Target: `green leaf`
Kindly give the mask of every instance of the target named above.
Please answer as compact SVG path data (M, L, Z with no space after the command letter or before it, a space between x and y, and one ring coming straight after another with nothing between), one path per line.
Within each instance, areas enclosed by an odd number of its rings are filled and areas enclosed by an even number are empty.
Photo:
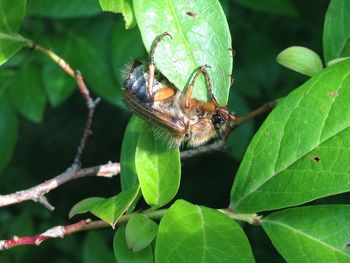
M320 206L314 206L294 208L273 213L262 220L262 225L274 245L287 262L350 262L350 250L346 247L346 243L349 242L350 225L348 220L350 216L350 205L324 205Z
M332 60L327 63L327 67L328 67L337 63L341 62L350 58L350 57L340 57L342 58L337 58Z
M312 78L281 101L269 116L254 137L238 170L231 193L231 208L237 212L248 213L268 210L301 204L322 197L349 191L350 185L348 166L350 159L350 107L348 102L350 98L350 61L346 60L323 70Z
M109 224L114 228L115 225L119 219L125 212L130 206L136 198L139 192L139 185L129 190L121 192L117 196L100 201L94 205L90 212L96 216L100 218Z
M241 69L245 69L247 72L249 78L250 76L250 81L257 82L257 88L261 88L259 84L263 86L267 90L271 90L276 84L278 80L280 68L274 59L276 55L275 51L277 48L272 39L260 32L252 32L246 39L245 47L240 53L241 56L244 57L245 64L250 66L241 67ZM239 87L234 83L233 87L238 89L244 94L249 93L244 89L251 88L255 88L250 85L250 87ZM259 49L256 48L256 43L259 43ZM234 76L241 76L234 72ZM254 92L262 92L260 90ZM255 52L251 52L252 49Z
M112 55L111 57L113 65L113 70L115 77L118 81L119 87L123 87L124 78L122 73L126 71L128 64L132 63L132 58L140 60L145 57L147 53L143 45L140 33L137 27L128 30L124 29L122 21L117 21L117 22L113 30L112 42L111 49ZM127 50L127 52L124 51Z
M14 1L8 0L2 0L0 3L0 58L0 65L7 61L11 57L29 42L28 40L22 37L16 33L20 27L25 13L26 4L26 0L18 0Z
M134 252L128 248L125 235L125 226L121 226L116 232L115 236L114 237L113 244L115 256L118 262L119 263L153 263L153 253L151 245L147 247L141 251L137 252Z
M109 245L103 237L102 235L97 232L90 232L85 239L83 244L82 247L82 262L85 263L115 263L113 255L109 247Z
M0 32L5 33L3 32L10 33L14 33L18 31L22 22L25 13L26 5L26 0L1 0L0 5Z
M242 159L251 139L253 135L254 129L254 123L251 121L244 123L231 134L228 139L227 143L231 148L230 155L234 158L238 160ZM250 112L250 108L244 99L237 93L231 93L229 103L229 109L234 111L238 116L240 116L249 112Z
M182 200L179 200L174 203L161 220L156 243L155 254L156 262L160 263L165 262L174 262L178 263L187 262L217 263L246 262L254 262L254 258L248 240L240 226L236 222L220 212L206 207L194 205Z
M277 57L277 62L286 67L293 70L305 75L310 76L310 77L321 71L323 67L322 62L319 56L313 51L307 48L299 46L292 46L282 51Z
M181 91L186 88L193 74L198 67L207 64L212 67L208 71L211 78L213 89L213 93L219 104L225 106L227 103L230 84L230 76L232 69L232 60L231 51L227 50L231 47L231 37L225 15L218 0L191 0L187 1L177 0L170 0L157 2L145 0L134 1L134 9L137 22L140 29L143 41L148 52L155 37L166 31L172 35L173 39L165 38L160 42L155 52L155 60L156 66L161 73ZM208 94L206 85L203 75L196 83L194 90L193 97L204 101L208 99Z
M135 161L136 155L136 151L137 143L144 126L144 121L137 116L133 115L130 119L124 134L122 145L120 161L121 169L120 177L121 181L122 190L127 190L133 187L138 184L138 178L137 174Z
M323 42L325 61L328 62L334 59L350 55L350 13L347 11L350 10L350 1L346 0L332 0L328 8L325 19L324 28L323 38Z
M79 214L85 213L91 211L94 207L95 206L103 200L107 200L105 198L99 197L89 197L91 198L87 198L80 201L73 206L69 213L69 218L71 218L76 215Z
M100 5L103 11L108 11L116 13L120 13L122 14L125 21L125 27L126 29L134 27L136 25L136 21L133 13L132 6L132 0L99 0Z
M159 136L156 136L148 125L144 125L137 143L136 154L136 169L143 196L147 204L158 207L163 206L173 199L179 189L181 170L180 153L178 148L169 149L167 142Z
M52 106L57 107L69 98L69 97L76 89L74 79L69 76L65 74L59 66L51 61L44 64L42 73L42 77L47 94L50 102ZM69 41L66 42L69 43ZM64 55L61 56L64 57Z
M0 140L1 144L0 159L0 172L2 172L7 165L11 158L17 141L18 125L17 121L17 117L13 110L9 106L4 96L0 96Z
M94 91L100 96L112 103L119 105L121 104L121 90L115 86L117 86L112 69L109 64L109 44L111 40L112 31L115 24L115 22L112 17L105 18L103 17L98 17L93 19L79 20L72 25L70 21L65 23L59 27L59 33L56 37L61 45L54 42L51 45L53 51L59 55L64 54L63 60L68 61L72 68L80 70L89 89ZM62 71L62 76L68 78L63 72Z
M11 101L17 111L23 115L28 119L36 123L40 123L42 121L45 108L46 101L46 97L45 92L43 86L41 75L41 69L38 65L32 64L27 63L21 67L17 74L16 78L14 78L13 82L9 90Z
M296 9L289 0L263 0L265 1L257 0L232 0L235 2L243 6L248 7L255 10L274 14L282 15L286 15L295 17L298 16L298 12Z
M157 234L158 229L158 225L147 217L147 216L139 214L133 214L129 220L126 226L126 239L129 249L135 252L139 252L151 244L151 243L155 238Z
M12 33L8 34L2 33L0 31L0 66L4 63L22 48L28 44L28 40L24 38L17 34Z
M27 10L27 15L34 16L54 18L56 19L73 18L92 16L101 13L100 7L99 6L97 0L61 0L57 1L53 0L47 0L43 1L39 0L29 0Z

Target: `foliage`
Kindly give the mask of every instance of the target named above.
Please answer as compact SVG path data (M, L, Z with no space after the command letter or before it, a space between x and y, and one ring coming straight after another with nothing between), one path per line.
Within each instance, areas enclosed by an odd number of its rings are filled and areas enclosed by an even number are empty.
M349 179L350 117L349 103L350 95L350 27L350 8L348 0L314 1L262 1L221 0L113 1L96 0L52 1L42 4L35 0L0 0L0 10L3 16L0 22L0 65L0 171L3 177L1 192L13 192L46 179L49 172L54 174L68 166L79 138L84 116L81 99L75 89L75 83L50 60L30 50L34 43L50 48L76 68L80 69L90 89L105 101L98 110L94 129L96 136L85 154L84 166L120 159L121 167L120 181L100 186L100 182L76 183L52 197L58 205L56 217L34 204L24 206L20 216L15 216L16 210L4 209L0 217L0 224L12 226L1 231L1 235L33 234L52 225L67 222L63 217L71 207L69 216L84 217L89 212L116 228L113 243L114 256L106 242L111 243L112 231L89 233L51 242L47 247L15 249L0 255L0 262L31 262L57 252L56 262L115 262L182 262L280 262L282 257L289 262L348 262L350 257L349 242L349 206L339 204L350 189ZM126 126L127 115L122 100L122 83L121 72L132 57L147 62L147 53L155 37L165 31L173 35L160 43L155 55L157 69L181 90L185 89L195 69L204 64L210 65L209 73L213 84L213 93L218 102L241 115L265 102L282 97L273 111L255 132L255 123L244 123L226 142L233 148L233 154L220 153L181 162L179 149L169 149L166 141L153 133L148 123L133 115ZM195 87L195 98L202 100L209 99L205 79L201 77ZM234 73L234 88L230 89L232 63L231 44L236 50ZM238 221L261 224L260 231ZM309 17L309 10L318 10L317 16ZM281 69L278 63L301 74ZM126 222L118 222L125 213ZM265 241L268 236L274 247ZM228 209L216 210L229 204Z

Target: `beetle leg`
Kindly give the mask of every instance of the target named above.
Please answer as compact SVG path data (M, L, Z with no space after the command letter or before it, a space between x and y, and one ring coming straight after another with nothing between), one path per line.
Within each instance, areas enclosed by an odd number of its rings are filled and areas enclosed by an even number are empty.
M148 66L148 80L147 93L149 98L152 99L153 99L153 85L155 76L155 72L154 53L156 48L161 40L166 36L172 38L172 37L169 33L165 32L160 35L156 37L151 47L150 54L150 62Z
M191 101L191 97L193 92L194 85L200 73L203 73L206 79L208 91L211 97L212 103L213 101L216 107L217 103L212 93L212 87L210 79L209 74L206 69L207 68L211 67L207 65L202 65L204 66L199 67L196 72L183 98L184 102L184 106L186 109L190 108Z

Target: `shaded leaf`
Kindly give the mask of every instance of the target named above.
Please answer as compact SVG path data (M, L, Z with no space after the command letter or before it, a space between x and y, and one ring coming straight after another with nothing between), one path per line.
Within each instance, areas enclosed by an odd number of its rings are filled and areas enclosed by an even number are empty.
M121 171L120 175L122 190L127 190L133 187L138 184L138 178L136 168L136 151L137 143L144 126L144 121L137 116L133 115L129 122L124 134L121 152L120 163L121 167Z
M114 237L113 243L114 251L115 256L118 262L119 263L153 263L153 253L151 245L147 247L141 251L137 252L134 252L128 248L125 235L125 226L120 226L122 227L118 228Z
M1 0L0 5L0 33L14 33L18 31L22 22L25 13L26 5L26 0Z
M80 70L89 89L95 92L100 96L112 103L119 105L121 104L121 89L117 87L113 72L109 64L109 44L111 40L112 30L115 23L112 17L97 17L92 19L78 20L73 25L68 21L57 26L58 33L54 36L56 41L50 44L53 51L63 57L65 61L69 62L72 68ZM65 85L69 85L69 77L62 72L62 77L66 78ZM65 89L70 89L70 87L65 87Z
M149 126L145 125L144 126L137 143L136 154L136 169L143 196L147 204L158 207L165 205L174 198L179 188L181 171L180 160L180 153L178 148L170 149L166 141L158 136L156 136Z
M250 142L253 135L254 129L254 123L251 121L244 123L238 128L231 133L227 141L227 145L231 147L230 155L234 158L238 160L242 159L247 148ZM244 99L236 92L235 94L231 93L229 103L229 109L234 111L237 116L239 116L250 112L250 108Z
M44 113L46 101L46 95L43 86L41 75L41 71L40 67L28 64L26 64L21 67L13 81L11 87L9 88L9 92L12 104L13 104L16 110L28 119L34 122L39 123L42 121Z
M273 213L262 220L262 226L267 233L274 245L287 262L350 262L350 250L346 247L346 243L349 242L350 225L348 219L350 215L350 206L346 205L324 205L320 206L314 206L294 208Z
M277 48L271 38L269 38L265 35L260 32L253 32L247 37L246 42L244 49L241 50L239 54L244 58L245 62L250 67L241 67L248 72L248 75L253 83L256 82L261 85L267 90L272 90L276 84L278 80L280 68L276 62L274 58L276 57L276 50ZM249 86L237 87L234 83L234 88L239 89L243 94L247 94L254 91L245 91L245 89L250 88L254 88L253 84ZM259 49L256 48L256 43L259 43ZM238 74L236 78L241 78ZM254 93L262 92L259 90ZM236 74L234 71L234 77ZM257 88L260 88L257 84ZM254 52L250 51L254 50Z
M43 1L39 0L29 0L27 10L27 15L35 16L48 17L57 19L70 18L83 17L96 15L102 13L99 6L97 0L61 0L57 1L53 0L47 0Z
M42 74L44 85L50 102L52 106L56 107L63 103L63 102L67 100L72 93L76 89L74 80L69 76L64 74L61 68L57 65L51 61L44 64ZM69 43L69 41L66 42Z
M28 44L28 40L24 39L24 38L17 34L12 33L8 34L2 33L0 31L0 66L4 63L22 48Z
M126 226L126 238L127 244L129 249L135 252L138 252L150 245L157 235L158 225L146 216L139 214L133 214L130 218Z
M4 96L0 96L0 140L1 144L0 159L0 173L5 168L12 156L17 141L18 125L17 121L17 117L13 110L11 109Z
M136 18L141 32L142 38L147 50L149 51L152 43L156 37L164 32L170 33L174 39L165 38L160 42L155 53L155 62L157 67L178 89L182 90L186 88L193 73L200 66L207 64L212 67L208 71L210 75L213 88L213 93L219 104L226 106L228 98L230 82L230 76L232 69L232 59L231 52L227 49L231 47L231 37L226 18L218 0L195 0L184 1L180 0L158 1L158 2L143 0L138 1L134 1L134 9ZM208 97L206 84L202 76L196 83L194 90L193 97L202 100L207 100Z
M71 209L69 213L69 218L71 218L76 215L79 214L88 212L92 210L94 206L103 200L105 200L105 198L99 197L91 197L82 200L75 204Z
M331 60L342 57L349 56L350 54L350 13L347 11L350 10L350 1L346 0L331 0L326 15L325 19L323 37L323 42L325 61L328 62Z
M165 262L175 262L173 263L192 262L213 263L218 262L222 263L241 262L254 262L254 259L249 242L242 229L236 222L220 212L206 207L194 205L182 200L179 200L174 203L161 220L156 243L155 254L156 262L160 263Z
M348 165L350 158L349 146L350 138L350 107L348 102L350 98L350 61L346 60L323 70L312 78L281 101L269 116L254 137L245 155L237 173L231 193L231 208L238 212L249 213L297 205L322 197L344 192L350 191L350 183L348 169Z
M82 252L81 254L83 263L115 263L113 255L106 241L103 237L102 235L97 232L90 232L85 239L83 244L82 247Z
M140 33L137 27L128 30L124 29L122 21L118 20L113 30L112 43L111 49L112 55L113 70L115 77L118 81L119 85L122 89L124 80L123 74L127 69L129 64L135 59L139 60L145 57L147 53L143 45ZM124 51L127 50L127 52Z
M295 17L298 15L298 11L296 9L289 0L267 0L263 1L257 0L232 0L235 2L243 6L248 7L254 10L269 13L281 15L286 15Z
M125 21L125 28L131 28L135 26L136 25L136 21L133 12L132 1L130 0L99 0L100 5L103 11L108 11L116 13L120 13L122 14Z
M277 62L286 67L300 73L308 76L312 76L321 71L323 67L322 62L319 56L313 51L307 48L298 46L294 46L286 49L281 52L277 57Z

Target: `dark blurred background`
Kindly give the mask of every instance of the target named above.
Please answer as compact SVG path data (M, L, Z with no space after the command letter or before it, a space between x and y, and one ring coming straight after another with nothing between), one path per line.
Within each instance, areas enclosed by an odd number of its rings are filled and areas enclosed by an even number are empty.
M124 64L134 58L147 58L137 28L125 31L121 15L101 13L97 0L50 1L46 6L37 0L29 0L26 17L20 31L23 35L58 53L76 68L81 70L95 96L109 97L109 101L103 98L97 109L94 125L94 135L83 157L83 166L87 167L113 161L119 161L122 139L130 114L121 104L121 80L120 71ZM229 108L239 114L244 114L268 101L284 96L308 79L304 76L286 69L276 63L275 59L278 53L289 46L298 45L310 48L322 57L322 37L324 17L328 4L328 0L295 0L279 5L280 1L266 1L221 0L232 33L233 47L236 52L234 59L234 84L231 90ZM17 145L11 162L1 174L0 193L5 194L30 187L61 173L71 165L82 133L87 112L84 102L77 91L74 82L45 57L30 50L23 50L4 66L9 69L25 71L23 75L30 74L35 70L40 77L34 85L42 87L49 96L42 123L34 123L21 116L19 120L19 133ZM230 191L238 165L251 138L266 116L241 126L230 138L231 153L218 153L185 160L182 165L182 182L177 198L182 198L194 203L215 208L228 207ZM52 213L33 201L0 209L0 239L10 238L14 235L33 235L56 225L76 222L79 218L68 219L68 212L75 203L87 197L96 196L108 197L120 192L119 177L111 179L90 177L68 183L49 193L47 197L56 208ZM46 241L38 247L19 247L0 253L0 262L40 262L49 260L54 263L82 262L86 263L115 262L112 249L113 229L104 229L75 234L66 238ZM284 262L260 227L242 224L248 236L257 262ZM14 79L10 84L17 85L19 80Z

